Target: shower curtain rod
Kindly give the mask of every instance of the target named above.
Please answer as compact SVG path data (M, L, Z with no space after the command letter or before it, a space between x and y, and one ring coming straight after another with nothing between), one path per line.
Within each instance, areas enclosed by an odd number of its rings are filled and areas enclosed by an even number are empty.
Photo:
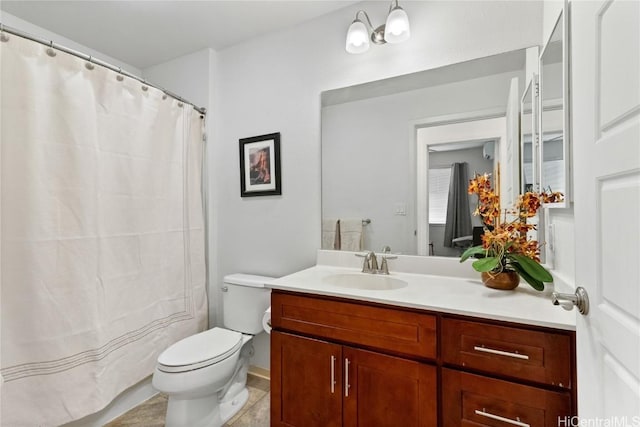
M194 104L183 98L157 85L152 84L143 78L139 77L108 63L67 47L55 43L51 40L43 39L14 28L6 26L0 22L0 34L5 32L11 34L48 46L52 48L75 56L88 61L93 64L99 65L113 71L136 80L148 86L152 87L161 91L165 94L179 101L192 106L197 111L202 114L206 114L206 108L202 107L198 107Z

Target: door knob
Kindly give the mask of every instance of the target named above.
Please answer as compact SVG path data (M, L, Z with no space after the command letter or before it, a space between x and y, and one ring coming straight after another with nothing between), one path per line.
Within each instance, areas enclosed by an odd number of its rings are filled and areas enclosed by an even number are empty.
M581 287L577 287L574 294L568 294L553 292L551 297L553 305L559 305L566 310L572 310L575 305L581 314L587 315L589 311L589 300L588 295L585 289Z

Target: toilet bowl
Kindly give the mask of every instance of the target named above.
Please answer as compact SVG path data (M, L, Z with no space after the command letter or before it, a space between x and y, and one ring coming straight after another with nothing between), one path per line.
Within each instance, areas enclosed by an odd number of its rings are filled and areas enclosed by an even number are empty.
M168 395L168 402L165 427L220 427L241 409L248 399L246 380L250 360L254 352L252 342L253 335L262 332L262 319L264 312L269 306L270 291L263 286L271 277L236 274L224 277L223 293L224 323L226 328L216 327L178 341L162 352L158 358L152 381L154 388Z

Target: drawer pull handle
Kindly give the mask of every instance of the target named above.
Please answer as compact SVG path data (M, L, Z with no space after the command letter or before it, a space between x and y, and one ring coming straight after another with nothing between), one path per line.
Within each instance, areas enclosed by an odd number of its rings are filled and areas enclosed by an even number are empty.
M518 420L515 420L486 412L483 407L483 411L475 410L475 414L481 416L513 425L521 427L530 427L530 424L524 423Z
M507 352L484 347L474 346L474 350L477 351L482 352L514 358L526 360L530 360L528 355L510 352Z
M349 380L349 368L350 362L348 358L345 358L345 397L348 397L349 395L349 387L350 389Z
M331 393L333 394L335 391L336 380L335 379L335 367L336 357L332 355L331 358Z

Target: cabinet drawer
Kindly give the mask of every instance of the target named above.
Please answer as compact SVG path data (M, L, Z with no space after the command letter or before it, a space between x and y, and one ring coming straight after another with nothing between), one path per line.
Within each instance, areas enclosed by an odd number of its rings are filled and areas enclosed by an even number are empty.
M501 326L477 322L444 318L442 324L442 357L444 363L471 368L482 371L566 388L572 388L572 379L571 360L573 356L570 337L564 334Z
M416 356L429 359L436 359L436 318L432 315L398 309L388 308L300 295L282 293L275 291L272 294L271 319L273 328L324 338L386 351L390 353Z
M567 419L572 415L570 392L555 392L509 382L452 370L444 368L442 379L443 427L475 426L505 427L510 425L520 427L557 427L560 419Z

